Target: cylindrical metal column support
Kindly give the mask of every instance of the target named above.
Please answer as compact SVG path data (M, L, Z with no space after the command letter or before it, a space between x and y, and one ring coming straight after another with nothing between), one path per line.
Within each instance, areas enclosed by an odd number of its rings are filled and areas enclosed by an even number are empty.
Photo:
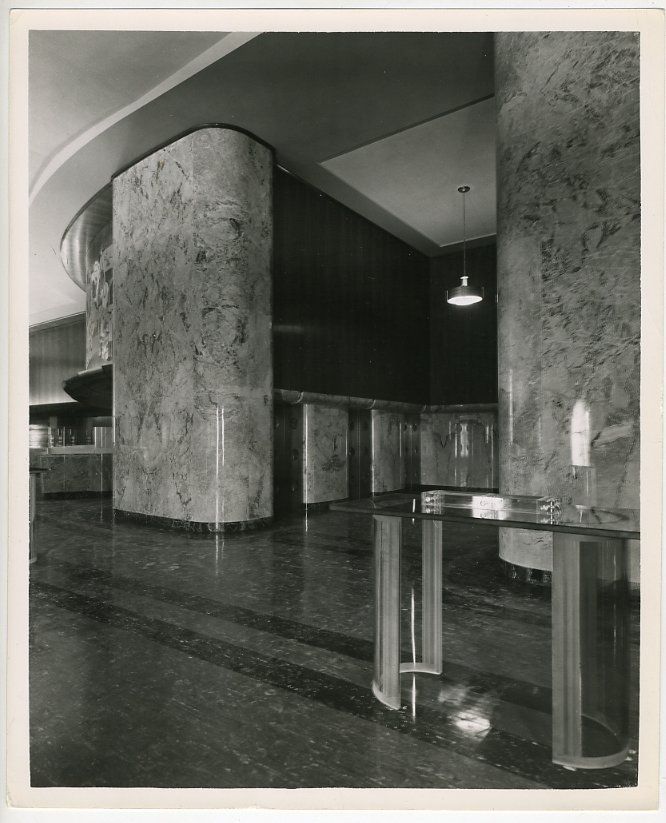
M402 538L402 520L398 517L374 516L375 613L375 647L373 692L378 699L390 708L399 709L401 704L400 695L400 569Z
M628 619L629 615L626 541L589 538L556 532L553 537L552 635L553 701L553 762L576 768L605 768L623 763L628 751L629 668Z

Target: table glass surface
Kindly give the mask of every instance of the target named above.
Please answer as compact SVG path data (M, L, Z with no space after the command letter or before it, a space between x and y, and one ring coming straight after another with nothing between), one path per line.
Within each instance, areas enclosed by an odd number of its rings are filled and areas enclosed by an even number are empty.
M480 522L503 527L581 534L619 539L640 539L639 511L635 509L614 509L602 507L580 507L572 505L562 505L561 511L552 513L518 510L510 508L496 509L486 509L481 506L460 507L456 506L443 506L435 511L431 506L423 502L422 493L385 493L368 498L332 503L329 509L343 512L381 516L437 520L447 522ZM478 492L480 498L488 498L487 494Z

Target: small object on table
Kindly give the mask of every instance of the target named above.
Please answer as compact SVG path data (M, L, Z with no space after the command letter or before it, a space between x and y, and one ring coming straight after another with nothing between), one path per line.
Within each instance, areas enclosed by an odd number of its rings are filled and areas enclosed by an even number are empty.
M432 490L421 493L422 512L427 513L440 513L447 508L471 509L475 516L486 516L483 512L540 513L553 517L560 515L562 506L561 498L552 496L506 495L482 492L456 492L445 490Z

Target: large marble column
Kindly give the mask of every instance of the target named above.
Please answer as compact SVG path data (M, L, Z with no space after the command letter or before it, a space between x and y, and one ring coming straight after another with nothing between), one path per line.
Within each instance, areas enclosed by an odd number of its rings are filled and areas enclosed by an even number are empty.
M596 501L600 506L637 507L639 499L640 236L639 85L639 35L629 32L497 33L496 38L496 75L498 163L498 311L500 467L500 489L504 492L561 495L570 501L578 496L575 465L593 468L596 473ZM551 544L529 533L506 529L500 536L501 557L512 563L538 569L551 569Z
M272 516L272 383L271 316L272 194L273 159L271 150L242 132L207 127L190 134L144 158L116 178L113 183L114 287L114 408L116 427L114 474L114 506L118 511L186 527L213 530L257 524Z

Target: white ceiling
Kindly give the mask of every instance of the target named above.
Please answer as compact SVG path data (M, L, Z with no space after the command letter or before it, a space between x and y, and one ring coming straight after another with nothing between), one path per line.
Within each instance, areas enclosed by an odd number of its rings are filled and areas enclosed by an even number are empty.
M462 239L461 201L456 186L469 184L467 238L486 236L495 232L494 114L491 35L480 33L409 33L263 34L172 32L43 32L30 35L31 323L40 322L84 309L83 292L66 276L57 255L62 234L74 214L122 167L191 126L219 121L243 127L275 146L278 163L431 256Z
M124 32L121 38L105 31L37 31L30 32L29 96L30 175L31 185L45 164L58 150L87 129L148 91L221 38L220 32Z
M441 247L460 242L462 229L462 196L457 190L462 184L471 186L465 202L467 239L487 236L495 233L495 157L494 98L464 108L326 161L322 165L342 180Z

